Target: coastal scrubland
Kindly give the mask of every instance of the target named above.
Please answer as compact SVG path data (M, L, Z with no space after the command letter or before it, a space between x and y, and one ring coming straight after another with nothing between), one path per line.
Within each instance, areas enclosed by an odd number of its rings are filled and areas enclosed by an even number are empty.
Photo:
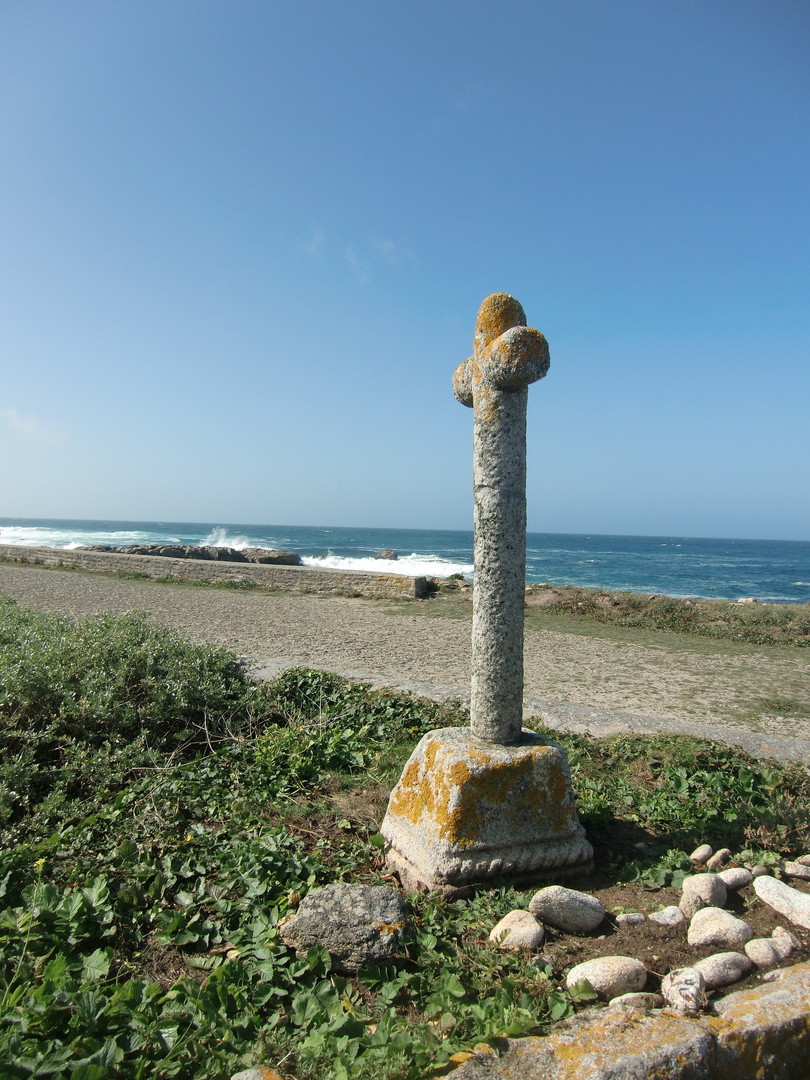
M0 602L0 1059L8 1077L40 1075L76 1080L156 1076L218 1080L257 1060L296 1080L358 1077L409 1080L452 1067L453 1057L479 1042L545 1029L592 999L588 986L561 989L562 970L589 956L641 947L642 938L610 925L606 936L564 939L551 932L543 958L497 951L487 932L508 909L526 906L532 894L498 882L468 900L410 895L411 922L397 963L340 978L321 949L296 958L279 939L278 923L312 887L334 880L373 883L387 880L378 828L389 791L417 739L428 729L469 722L464 706L371 687L327 673L297 667L266 683L254 683L235 654L218 645L192 643L140 613L78 617L30 611L7 599ZM611 910L653 910L670 902L690 864L686 854L701 840L731 846L741 860L772 865L805 850L810 818L810 777L805 767L764 762L703 740L669 736L599 739L555 733L568 755L582 819L596 847L599 875L588 884ZM662 935L643 944L655 949L652 981L682 960L677 942ZM751 896L740 907L756 932L770 932L770 914Z
M178 629L194 642L225 645L266 670L310 666L361 677L380 685L405 686L435 697L463 696L470 684L470 592L465 582L447 581L431 600L398 602L266 593L258 589L212 588L0 563L0 591L38 610L75 614L145 612L158 623ZM722 637L604 621L602 600L590 616L586 602L581 609L575 591L564 590L563 606L535 603L528 593L525 644L525 692L540 708L562 703L651 718L650 731L674 721L694 725L721 725L771 736L810 738L810 650L785 641L757 644L731 636ZM724 605L733 609L729 618L752 618L751 609L760 605ZM775 616L791 620L789 608ZM552 589L542 591L545 598L554 597Z

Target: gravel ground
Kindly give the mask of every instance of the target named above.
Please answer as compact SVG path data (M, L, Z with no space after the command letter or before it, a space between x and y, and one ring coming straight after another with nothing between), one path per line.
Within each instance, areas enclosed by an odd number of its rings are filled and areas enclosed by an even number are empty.
M455 697L468 701L470 673L470 627L466 620L421 614L419 603L391 606L391 602L237 591L113 578L105 576L0 563L0 590L22 605L76 616L143 610L160 623L180 629L191 641L222 643L248 659L255 673L265 678L291 666L317 667L438 698ZM731 701L740 702L765 690L777 695L787 685L808 685L810 658L797 649L797 655L750 653L738 656L717 652L640 645L554 631L528 630L525 649L526 716L539 712L550 726L595 733L673 731L689 732L741 745L756 755L810 761L810 722L794 718L764 717L750 724L728 723L724 715Z

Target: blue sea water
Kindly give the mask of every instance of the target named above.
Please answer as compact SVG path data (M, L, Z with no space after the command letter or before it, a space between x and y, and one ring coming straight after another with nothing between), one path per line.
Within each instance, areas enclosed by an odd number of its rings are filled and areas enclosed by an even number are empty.
M526 581L693 597L729 598L753 597L762 602L810 602L810 542L676 537L652 537L530 533L527 537ZM191 523L0 518L0 544L70 548L92 544L178 543L244 547L282 548L297 552L308 565L347 569L390 570L408 574L444 577L457 572L473 577L472 531L413 530ZM374 554L389 548L399 554L397 562L374 559Z

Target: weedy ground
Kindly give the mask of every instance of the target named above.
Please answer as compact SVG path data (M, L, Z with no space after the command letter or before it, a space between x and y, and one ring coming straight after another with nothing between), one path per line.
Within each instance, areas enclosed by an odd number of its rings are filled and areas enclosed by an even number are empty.
M544 1030L591 998L586 987L564 992L559 974L576 959L617 949L609 936L574 940L554 937L543 958L498 952L486 939L496 920L532 896L499 883L467 900L446 902L434 896L409 896L412 919L397 963L343 978L330 973L328 955L318 949L299 959L279 939L277 924L315 886L339 879L378 884L386 879L377 830L389 791L419 736L429 729L469 722L461 706L379 691L325 673L295 669L269 684L253 685L235 655L221 648L194 645L136 615L72 620L27 611L0 599L0 1076L92 1080L110 1077L223 1078L257 1060L297 1080L313 1078L407 1080L447 1069L452 1055L482 1041ZM595 739L555 736L567 750L583 820L597 846L600 874L591 887L616 909L660 906L690 867L685 853L703 839L770 862L805 849L810 815L810 777L804 768L758 763L725 747L676 737ZM675 945L664 936L648 945L652 970L677 960Z

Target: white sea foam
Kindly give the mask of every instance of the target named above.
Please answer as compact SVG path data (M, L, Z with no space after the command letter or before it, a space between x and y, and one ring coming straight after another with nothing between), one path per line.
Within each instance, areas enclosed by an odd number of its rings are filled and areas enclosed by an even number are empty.
M135 530L101 530L95 531L71 530L45 526L0 526L0 543L19 546L59 548L69 550L94 544L109 544L115 546L151 542L151 533ZM161 537L161 542L166 543L180 542L176 538Z
M458 573L471 578L473 573L473 564L454 562L436 556L415 553L401 556L396 560L380 559L373 557L347 557L334 555L330 553L323 556L306 556L302 558L303 565L333 569L392 573L410 576L427 576L439 578L445 578Z
M206 539L201 540L201 546L218 547L227 547L239 550L252 546L266 546L264 545L256 545L247 538L243 536L229 536L225 528L213 528Z

